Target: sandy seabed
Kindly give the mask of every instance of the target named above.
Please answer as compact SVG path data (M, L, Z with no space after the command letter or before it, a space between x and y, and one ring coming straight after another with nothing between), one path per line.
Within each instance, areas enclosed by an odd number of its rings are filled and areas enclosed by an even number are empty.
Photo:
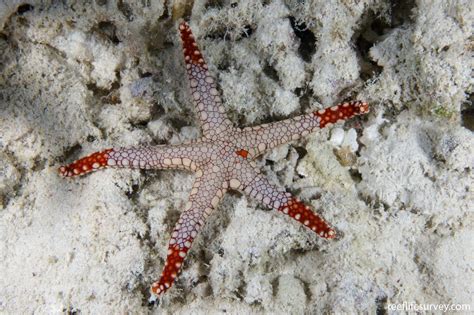
M413 303L428 305L451 304L474 310L474 174L474 143L472 118L474 1L372 1L368 0L312 1L103 1L54 1L0 1L0 313L83 313L244 314L251 313L300 314L390 311L394 304ZM178 143L199 137L200 132L187 86L177 27L183 17L189 20L199 44L218 83L229 118L238 126L260 125L326 107L348 99L361 99L371 103L371 114L279 147L256 161L273 183L282 186L319 211L342 235L335 241L322 240L287 218L238 193L227 194L194 243L178 281L158 303L149 304L149 285L162 271L170 233L185 204L195 175L177 171L106 170L67 180L58 176L57 167L98 150L111 147Z

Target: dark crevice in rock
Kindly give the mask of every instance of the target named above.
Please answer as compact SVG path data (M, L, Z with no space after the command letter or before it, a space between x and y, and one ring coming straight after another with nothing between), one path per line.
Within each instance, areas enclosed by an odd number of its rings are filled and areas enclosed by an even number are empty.
M266 64L263 69L263 73L269 77L271 79L276 82L279 82L279 78L277 70L272 66L270 64Z
M79 154L82 150L82 146L79 144L77 144L65 150L63 155L60 159L60 161L71 161L76 159L77 157L78 159Z
M168 20L170 17L169 7L168 2L167 0L164 0L164 9L162 15L157 19L161 22Z
M62 313L68 315L78 315L82 313L81 310L74 307L70 305L66 308L63 308Z
M378 296L375 301L376 307L376 315L383 315L387 314L387 296Z
M180 133L182 128L188 126L190 126L189 125L188 121L182 118L183 117L189 117L193 115L192 113L187 113L189 114L185 114L180 117L170 117L168 120L173 128L175 129L177 133Z
M359 63L361 70L361 76L362 80L366 81L379 75L383 69L372 60L369 53L371 48L381 40L393 29L399 27L404 24L412 23L413 21L412 13L416 6L413 1L404 0L400 1L390 1L390 15L389 19L383 17L377 12L369 11L361 18L362 24L354 33L352 40L356 48L359 55Z
M468 100L464 103L461 109L461 125L471 131L474 131L474 93L470 93L469 96Z
M273 296L276 297L278 293L279 287L279 278L277 277L275 277L271 282Z
M394 28L398 27L406 23L412 23L414 18L413 12L416 7L416 1L408 0L390 0L391 23L391 27Z
M111 42L116 45L120 43L121 42L119 38L118 38L116 34L117 30L116 26L111 22L109 21L100 21L96 26L92 28L92 32L95 33Z
M367 33L363 36L375 37L378 37L384 35L388 33L393 29L390 23L385 19L379 16L377 16L370 12L368 17L367 19L369 26L370 27L366 28L366 29L374 33ZM369 38L368 40L372 42L375 42Z
M132 184L130 188L126 193L127 197L134 203L136 203L139 195L139 190L140 186L137 184Z
M136 129L142 130L146 130L148 127L149 120L141 120L139 121L130 121L130 124L131 128Z
M360 26L354 33L351 40L357 50L362 80L366 81L378 75L382 72L383 68L377 65L377 63L372 60L369 53L371 48L379 41L385 32L390 29L390 25L385 21L372 12L368 12L365 17L361 19L363 22Z
M240 299L244 299L243 298L245 295L246 289L246 285L244 280L245 278L242 271L239 271L239 273L238 278L243 280L241 280L239 285L234 292Z
M361 182L362 180L362 174L358 171L360 170L355 169L351 169L350 168L349 173L353 181L357 184Z
M159 119L165 115L165 111L163 107L158 105L157 103L153 103L150 114L150 120L147 122L151 122Z
M157 250L156 243L153 239L150 232L151 230L151 226L149 220L149 208L141 204L139 199L140 193L148 187L155 181L156 177L153 173L148 172L145 177L145 170L141 170L141 174L144 178L140 185L136 184L132 185L131 189L126 194L129 199L130 199L133 206L133 210L137 216L146 227L144 233L135 233L134 235L138 240L143 251L148 253L148 255L144 262L144 272L136 275L138 284L135 289L136 290L141 293L142 299L142 306L147 307L151 309L156 303L149 301L150 293L150 282L156 279L150 279L147 275L156 272L159 264L156 258L160 256Z
M298 97L302 97L303 95L304 89L299 87L298 88L294 88L296 89L292 92Z
M29 4L21 4L23 5L18 6L17 10L17 14L19 15L23 15L24 14L27 12L34 10L34 6Z
M218 71L221 72L228 72L228 71L231 66L231 62L230 58L224 58L216 65L215 65Z
M308 151L307 151L305 147L299 146L295 146L294 148L296 151L298 155L298 161L299 161L304 158L307 154Z
M305 88L300 91L295 91L299 97L300 111L302 114L305 113L312 108L311 104L315 101L312 96L313 94L313 90L309 88Z
M134 16L133 11L129 4L125 2L122 0L118 0L117 4L117 8L129 22L134 20Z
M406 105L401 108L397 108L393 106L385 108L382 117L388 121L385 121L381 124L380 129L381 130L387 126L391 125L396 122L398 117L400 113L407 109Z
M377 76L381 73L383 68L379 66L371 59L369 55L369 51L373 44L365 39L362 35L355 40L355 44L360 56L359 61L361 72L361 79L365 81Z
M86 139L87 142L91 143L95 141L96 139L96 137L92 135L88 135Z
M303 289L303 290L305 294L306 300L307 302L312 300L313 296L312 292L310 288L310 283L309 283L305 281L301 278L299 277L295 277L301 282Z
M250 25L245 25L239 37L240 38L247 38L251 36L253 34L254 30L252 26Z
M121 103L120 97L118 91L120 84L118 81L114 81L116 82L113 82L110 89L107 89L99 87L94 83L92 83L86 84L86 86L89 90L93 92L94 97L99 98L102 104L116 104Z
M143 73L139 73L140 78L145 78L154 76L153 75L153 74L149 72L145 72Z
M305 23L301 21L297 21L295 17L289 16L289 20L295 34L300 40L300 45L298 49L299 54L305 62L311 62L312 57L316 50L316 38L314 34L307 27Z
M219 9L225 6L225 4L223 0L210 0L205 4L205 8L207 9L211 9L215 8ZM231 5L232 7L232 4Z

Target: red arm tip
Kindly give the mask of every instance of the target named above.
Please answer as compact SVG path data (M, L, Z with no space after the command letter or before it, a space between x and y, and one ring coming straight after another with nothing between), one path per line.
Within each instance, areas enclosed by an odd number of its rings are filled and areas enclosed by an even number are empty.
M61 166L58 170L60 175L64 177L69 177L82 175L96 170L102 168L106 167L108 164L108 155L113 149L108 149L103 151L94 153L86 157L80 159L70 164L65 166Z
M295 198L291 198L286 204L280 206L278 210L284 213L303 224L321 237L329 239L332 239L336 237L336 232L327 224L325 220L315 213L307 206Z
M172 286L174 282L181 270L182 265L186 255L189 249L185 247L181 248L177 245L170 245L168 250L168 254L165 265L164 269L159 280L153 283L151 287L151 291L153 294L158 296L162 294Z
M179 28L183 48L183 52L185 59L186 65L191 63L197 65L204 66L205 62L196 42L191 30L187 22L181 22Z
M356 101L346 102L325 109L321 109L313 114L318 117L318 120L320 124L320 128L323 128L327 126L330 126L335 123L344 121L353 117L353 116L365 114L369 112L369 106L367 102Z

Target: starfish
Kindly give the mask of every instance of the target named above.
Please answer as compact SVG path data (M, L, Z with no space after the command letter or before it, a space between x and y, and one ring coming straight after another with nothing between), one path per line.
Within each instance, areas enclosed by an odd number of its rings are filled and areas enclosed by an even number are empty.
M332 107L278 122L252 127L236 128L227 117L214 79L211 75L196 42L189 26L186 22L182 22L179 27L190 90L202 131L202 137L179 145L165 145L109 149L89 155L59 169L60 176L69 177L81 175L100 169L111 167L150 169L181 169L195 172L196 176L188 201L171 235L166 261L160 279L152 284L151 291L155 296L160 296L172 286L180 271L184 260L194 240L223 195L230 189L238 191L257 200L267 207L274 209L292 218L321 237L332 240L337 233L317 214L291 194L282 189L271 184L262 174L253 160L265 152L282 144L299 139L316 130L367 112L369 108L367 103L359 101L345 102Z

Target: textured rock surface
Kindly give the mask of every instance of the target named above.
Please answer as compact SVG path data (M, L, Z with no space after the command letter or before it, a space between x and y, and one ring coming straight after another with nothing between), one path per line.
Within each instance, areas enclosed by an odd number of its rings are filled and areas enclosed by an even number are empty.
M118 1L96 0L84 5L74 2L47 6L31 1L0 2L0 246L0 313L48 313L72 311L91 313L159 312L164 313L291 313L375 311L385 309L389 303L463 303L473 305L474 234L473 197L474 138L472 131L462 126L461 114L469 112L468 95L473 92L471 27L474 16L473 1L311 1L195 1L187 6L184 1ZM283 185L320 211L343 235L336 241L322 240L281 216L236 193L227 195L194 244L178 282L157 305L148 305L148 286L161 273L170 232L184 206L193 180L192 175L173 171L140 172L127 170L108 170L72 180L61 179L56 172L58 165L102 148L142 144L177 143L200 135L187 90L175 17L185 12L221 89L229 117L241 126L270 122L324 107L352 97L370 101L372 111L367 118L350 122L332 133L326 129L300 142L281 146L257 162L274 182Z

